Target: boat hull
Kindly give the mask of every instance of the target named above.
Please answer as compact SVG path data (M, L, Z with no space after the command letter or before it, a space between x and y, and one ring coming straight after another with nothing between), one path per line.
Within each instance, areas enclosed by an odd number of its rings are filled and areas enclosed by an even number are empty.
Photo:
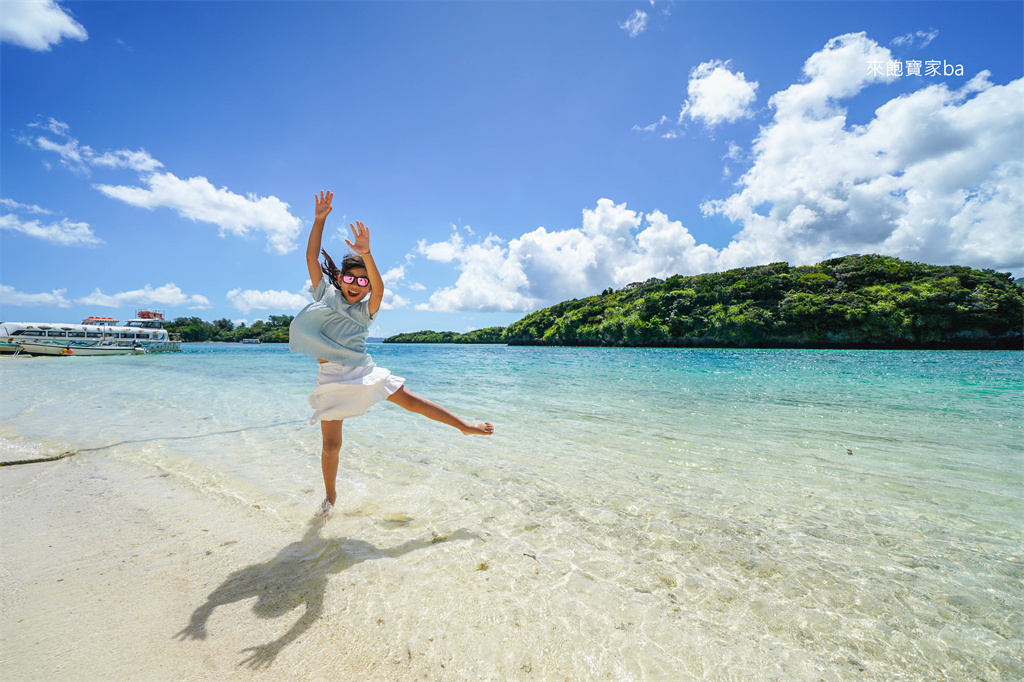
M112 345L102 346L89 346L85 345L77 346L24 342L17 342L13 344L4 344L3 352L17 352L18 348L23 353L31 355L68 356L94 356L140 354L147 353L145 349ZM11 346L19 347L14 351L6 350Z
M20 345L4 341L0 341L0 354L15 354L23 351L24 350Z

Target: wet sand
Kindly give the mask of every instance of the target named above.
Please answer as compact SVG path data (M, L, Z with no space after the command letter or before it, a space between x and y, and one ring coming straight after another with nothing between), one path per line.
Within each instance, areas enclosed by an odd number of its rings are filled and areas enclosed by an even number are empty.
M298 521L203 492L160 471L96 455L79 455L54 462L0 468L0 667L10 680L95 679L156 680L283 679L344 680L593 678L626 662L609 660L601 635L580 638L580 620L559 617L580 594L541 595L527 607L510 608L508 590L490 588L488 568L528 590L534 581L553 582L539 562L516 547L495 548L468 529L433 530L408 519L374 519L351 513L322 522ZM376 544L358 538L376 534ZM571 651L555 642L574 643Z
M248 675L241 650L273 640L273 629L258 617L238 617L207 640L183 640L175 636L187 626L192 613L223 576L223 566L251 564L249 537L268 532L253 513L211 509L223 503L171 483L157 472L139 472L138 485L110 487L112 481L125 481L124 471L109 471L124 464L72 458L56 462L0 468L0 520L3 530L0 570L2 665L5 679L42 680L68 676L78 679L213 679ZM175 520L185 509L225 521L220 527L198 528ZM315 676L316 666L289 666L280 677L296 673ZM174 503L176 510L163 507L162 502Z

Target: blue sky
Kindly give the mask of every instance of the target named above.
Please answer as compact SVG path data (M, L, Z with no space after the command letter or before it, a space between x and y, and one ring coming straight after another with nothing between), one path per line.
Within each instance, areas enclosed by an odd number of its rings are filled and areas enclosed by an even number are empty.
M1024 277L1024 106L1022 2L949 2L68 2L4 0L0 24L0 320L75 321L92 314L127 319L137 307L165 308L167 315L248 321L296 312L308 299L304 251L317 190L336 193L323 246L340 258L348 223L359 219L371 228L373 251L389 288L373 336L425 329L460 331L514 322L533 309L653 277L704 272L785 260L796 266L850 253L884 253L923 262L992 268Z

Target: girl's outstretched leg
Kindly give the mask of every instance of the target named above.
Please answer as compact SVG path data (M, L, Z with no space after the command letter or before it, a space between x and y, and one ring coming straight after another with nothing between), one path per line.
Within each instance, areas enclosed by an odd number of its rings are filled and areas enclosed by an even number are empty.
M416 395L403 386L386 399L408 410L420 414L434 420L451 426L458 429L465 435L492 435L494 430L490 422L475 424L469 424L438 404Z
M321 421L322 437L322 446L321 461L326 493L326 500L333 506L337 500L336 483L340 449L342 444L342 429L343 421L338 420L334 421Z

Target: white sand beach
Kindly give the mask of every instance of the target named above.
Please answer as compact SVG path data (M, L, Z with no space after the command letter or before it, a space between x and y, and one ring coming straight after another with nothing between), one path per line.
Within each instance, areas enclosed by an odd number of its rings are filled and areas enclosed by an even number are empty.
M337 515L325 523L285 523L269 513L205 494L158 471L95 456L80 455L56 462L0 468L0 512L3 531L0 564L2 667L6 680L90 679L169 680L192 679L271 679L350 680L594 678L637 665L606 649L606 643L626 644L637 626L626 603L614 623L597 622L613 615L586 614L566 603L590 591L593 580L556 570L550 561L525 555L521 547L493 548L468 529L432 530L406 518L374 519ZM378 544L336 534L344 525L351 529L374 527L395 540ZM492 575L501 575L502 590L487 588ZM520 597L544 584L536 599Z

